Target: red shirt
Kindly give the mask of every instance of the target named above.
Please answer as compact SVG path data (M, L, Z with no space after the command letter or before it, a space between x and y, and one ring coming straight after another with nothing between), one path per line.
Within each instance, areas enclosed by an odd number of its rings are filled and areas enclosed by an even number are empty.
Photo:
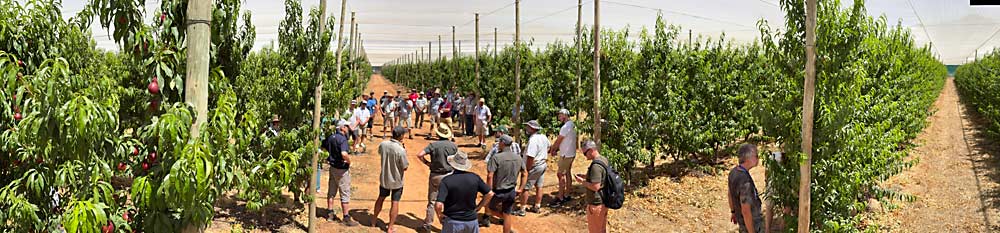
M412 101L414 101L419 98L417 93L413 92L409 95L409 99Z

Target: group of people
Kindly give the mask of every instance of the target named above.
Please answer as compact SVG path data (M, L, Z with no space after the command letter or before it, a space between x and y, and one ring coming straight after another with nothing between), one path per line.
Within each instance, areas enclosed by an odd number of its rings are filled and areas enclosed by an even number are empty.
M558 111L558 118L563 124L553 147L536 119L525 123L525 130L529 138L524 149L509 135L505 126L500 126L495 130L496 142L486 156L487 173L485 181L477 174L470 171L472 164L467 155L455 145L453 127L464 128L465 134L478 136L478 146L485 148L485 140L492 114L481 97L474 106L470 100L475 99L475 93L468 93L464 99L454 90L444 97L436 91L430 92L430 98L413 90L409 96L403 97L400 91L394 97L387 90L379 100L374 100L374 92L363 96L363 104L352 102L353 111L348 120L338 120L335 132L323 141L322 148L330 153L326 163L330 164L327 203L328 207L333 206L335 197L339 195L342 212L341 222L349 227L359 225L350 215L351 183L350 171L352 148L364 150L364 139L371 134L372 116L381 115L391 136L377 146L380 159L379 194L372 212L374 216L370 225L375 225L387 197L391 202L387 226L388 232L393 232L404 187L403 177L409 166L409 160L402 140L406 137L412 138L412 128L422 128L423 114L430 114L431 128L428 138L435 140L415 156L429 169L426 216L422 227L429 231L436 218L442 225L442 232L478 232L480 226L488 226L494 223L503 225L504 232L512 232L513 216L525 216L526 212L539 213L541 208L541 189L550 155L555 157L559 182L558 197L548 205L556 208L572 200L571 189L574 179L571 175L572 165L577 152L578 139L574 124L567 109ZM600 191L606 172L604 167L591 164L586 174L577 174L575 180L588 190L584 194L589 229L593 232L606 232L607 208L603 207ZM599 153L594 142L587 139L579 150L589 159L607 162ZM331 210L328 221L337 221L338 216ZM450 119L463 119L466 123L455 123ZM528 205L529 197L534 197L534 205ZM354 139L354 145L349 145L349 138ZM480 216L479 211L485 207L486 211Z

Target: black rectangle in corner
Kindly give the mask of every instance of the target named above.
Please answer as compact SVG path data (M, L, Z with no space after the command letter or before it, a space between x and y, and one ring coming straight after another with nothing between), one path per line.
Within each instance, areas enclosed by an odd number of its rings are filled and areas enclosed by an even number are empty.
M1000 6L1000 0L970 0L970 5L973 6L990 6L988 5Z

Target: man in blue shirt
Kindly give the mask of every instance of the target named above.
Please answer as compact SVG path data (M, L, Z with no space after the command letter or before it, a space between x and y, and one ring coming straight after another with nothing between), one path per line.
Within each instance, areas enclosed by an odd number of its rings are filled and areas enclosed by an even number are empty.
M370 140L371 136L371 130L373 127L373 121L374 120L370 119L377 115L375 115L376 111L375 112L377 105L378 107L378 102L374 97L375 92L370 92L369 95L364 96L366 101L367 109L369 110L370 114L369 113L370 118L367 123L367 129L369 129L365 131L367 137L366 138Z
M345 120L339 120L336 129L336 133L330 136L322 143L321 147L329 153L329 157L325 160L331 165L328 188L327 204L331 214L327 217L328 221L335 221L335 215L332 210L332 198L339 193L343 212L343 223L347 226L356 226L357 222L351 219L349 215L349 205L351 193L351 177L349 171L351 160L349 155L350 151L347 136L349 129L349 123Z

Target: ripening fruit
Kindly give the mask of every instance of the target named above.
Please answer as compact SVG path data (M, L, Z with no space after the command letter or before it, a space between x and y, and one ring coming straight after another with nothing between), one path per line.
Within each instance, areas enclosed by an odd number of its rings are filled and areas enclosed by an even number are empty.
M155 163L157 159L157 153L155 152L151 152L149 155L148 159L151 163Z
M148 163L144 162L143 162L141 166L142 166L142 168L144 171L149 169L150 165Z
M114 231L114 226L110 220L109 220L107 225L103 226L102 228L102 232L105 233L113 233Z
M155 95L159 94L160 90L157 79L155 76L147 87L148 90L151 94Z
M120 162L117 167L119 171L124 171L127 169L127 165L124 162Z
M18 112L17 111L14 115L14 119L17 121L19 121L23 119L22 114Z
M37 164L42 164L44 162L43 158L37 158L36 161Z
M124 211L122 215L123 219L127 222L130 222L131 218L130 220L129 214L126 210L125 213Z
M18 66L23 67L24 65L23 61L22 60L18 60L17 62Z
M133 156L137 156L139 154L139 150L137 148L133 147L132 148L132 154Z

